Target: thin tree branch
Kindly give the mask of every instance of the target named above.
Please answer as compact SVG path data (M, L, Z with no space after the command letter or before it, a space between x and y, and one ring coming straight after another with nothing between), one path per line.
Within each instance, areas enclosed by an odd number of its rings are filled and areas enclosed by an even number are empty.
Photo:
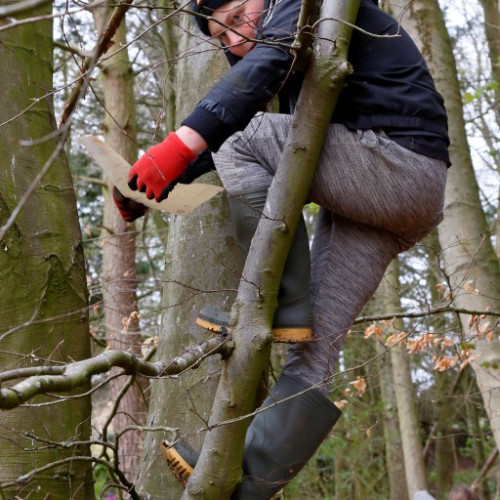
M498 458L499 454L498 448L495 448L482 467L478 477L474 480L470 488L476 493L479 489L480 485L485 479L488 473Z
M63 367L64 371L62 375L39 375L28 378L11 387L0 387L0 409L7 409L15 408L35 396L40 394L68 392L88 384L93 375L109 371L113 367L119 367L123 369L123 374L148 376L149 377L162 377L178 375L189 368L196 368L205 357L220 353L224 358L232 351L232 343L229 339L211 338L203 343L190 349L182 355L177 357L169 363L161 362L152 363L143 360L128 352L113 350L109 350L93 358L87 359L69 364ZM18 370L3 373L3 378L12 379L12 372L18 372Z
M476 315L500 316L500 312L483 310L461 308L446 306L422 311L412 313L408 312L400 312L388 314L373 315L361 316L356 319L353 324L357 324L365 322L388 320L395 318L420 318L438 314L448 313Z

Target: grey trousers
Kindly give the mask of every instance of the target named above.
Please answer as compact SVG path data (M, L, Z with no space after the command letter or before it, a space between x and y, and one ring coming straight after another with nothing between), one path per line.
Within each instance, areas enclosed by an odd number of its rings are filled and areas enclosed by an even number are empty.
M308 198L321 206L311 252L312 269L310 291L314 315L313 340L302 344L293 344L283 369L314 385L318 384L326 394L329 390L329 381L334 374L345 337L355 318L376 290L390 261L399 253L409 248L436 227L443 217L443 202L447 168L444 162L414 153L392 141L383 132L365 131L352 131L339 124L331 124ZM265 113L256 116L245 130L232 136L214 156L216 167L229 197L268 188L271 182L288 134L292 118L288 115Z

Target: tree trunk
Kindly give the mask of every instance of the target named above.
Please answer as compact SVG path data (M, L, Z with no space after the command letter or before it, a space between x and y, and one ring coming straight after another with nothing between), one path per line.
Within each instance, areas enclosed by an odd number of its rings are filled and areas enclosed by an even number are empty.
M485 32L488 45L493 80L497 83L494 88L495 96L494 106L493 110L495 113L497 125L500 126L500 5L498 0L479 0L484 12L485 28ZM497 202L497 216L495 225L496 229L495 233L496 237L496 251L497 257L500 261L500 186L499 188L499 194ZM500 173L500 168L498 164L498 155L497 157L497 169Z
M106 335L110 349L127 350L140 356L141 337L138 333L137 311L135 250L136 234L135 224L128 223L123 220L113 202L112 195L112 184L108 183L105 195L103 226L103 246L102 285L106 331ZM102 64L101 80L104 97L104 134L106 142L132 165L137 159L137 138L133 75L126 47L126 21L122 21L112 40L113 44L108 52L106 61ZM115 434L129 425L142 425L145 421L147 407L143 391L146 385L143 380L131 380L126 376L111 379L109 386L109 397L115 404L116 413L112 420L112 427ZM138 432L127 432L120 438L117 458L120 468L132 483L137 474L142 445L142 434ZM112 10L101 8L93 10L96 27L102 30ZM124 319L128 320L128 327L124 329Z
M493 80L497 83L495 90L495 101L494 112L496 113L497 123L500 124L500 5L498 0L480 0L480 3L483 9L485 25L484 24L490 59Z
M0 366L9 369L77 360L90 357L85 267L74 192L67 161L61 146L61 151L18 215L3 239L0 257L0 339L1 343ZM63 447L57 444L90 440L90 397L83 396L57 402L54 397L38 397L30 405L2 412L0 430L0 477L2 498L18 498L66 500L70 498L86 500L94 497L89 445L78 445ZM0 69L3 85L0 95L0 149L2 153L0 172L0 227L4 225L25 194L27 189L59 145L54 138L30 147L20 147L16 141L42 138L56 129L52 96L47 90L52 88L52 21L46 20L10 29L0 34ZM50 3L29 12L31 17L51 14ZM42 471L30 477L29 472L42 467Z
M451 44L437 0L414 0L409 6L412 20L421 39L423 53L435 78L437 87L444 98L449 118L450 154L453 165L449 171L445 197L445 220L438 228L439 237L443 251L444 268L450 283L454 304L459 307L484 311L491 310L496 312L500 311L500 275L499 262L492 245L489 232L480 201L478 187L473 168L464 125L462 104L456 66ZM472 363L497 445L500 449L500 388L498 381L500 374L500 342L494 333L497 317L485 318L472 318L468 315L460 315L464 339L474 342L479 357Z
M208 338L208 332L196 326L195 321L198 313L205 305L229 310L233 302L244 262L242 253L236 243L225 196L217 196L187 216L170 218L162 299L162 318L157 357L161 359L171 359L187 348ZM138 484L139 490L147 494L151 500L179 499L182 493L178 483L168 470L160 451L160 444L165 437L172 442L177 438L185 438L194 449L201 450L220 371L220 357L210 357L198 368L182 374L180 378L153 380L148 425L169 427L173 432L164 431L149 433L146 437ZM184 90L177 95L176 115L182 117L194 106L203 92L207 90L228 67L222 51L209 52L206 45L199 47L199 54L180 59L176 67L177 81L176 88ZM180 20L181 26L177 33L178 45L177 49L180 54L193 45L193 38L189 36L193 22L190 16L182 16ZM215 174L210 174L201 178L199 182L219 182Z
M318 42L302 88L290 134L267 198L266 207L252 242L243 273L246 279L241 281L233 314L238 319L233 334L235 349L223 366L222 373L209 423L211 427L207 435L196 467L187 485L183 498L187 499L202 498L218 500L229 497L240 478L244 439L250 419L240 419L253 410L255 397L261 376L268 364L271 338L271 324L277 302L276 295L287 255L322 147L326 131L348 68L346 59L350 36L359 5L357 0L334 2L324 2L321 16L326 19L319 26ZM345 19L349 23L340 23L334 19ZM259 290L259 300L255 300L255 290ZM219 425L230 420L231 425Z
M380 372L379 379L384 412L383 426L385 446L386 464L386 469L389 481L390 500L408 500L408 489L406 479L404 463L404 458L397 403L391 356L386 352L383 359L383 363L380 367ZM377 343L377 350L381 354L385 351L384 347ZM386 299L398 299L397 296L393 297L385 296ZM392 306L390 312L395 311L394 306ZM385 309L378 309L382 314ZM379 302L378 295L374 301ZM384 312L389 312L388 307Z
M394 387L396 399L404 461L404 465L407 487L407 495L411 500L418 490L427 490L427 483L422 444L420 436L420 427L418 415L416 394L411 376L411 366L409 356L404 345L395 345L390 348L390 355L393 372L392 376L395 382ZM399 312L401 308L398 292L399 288L399 263L396 258L391 263L379 288L386 302L385 312ZM396 320L393 327L397 328L401 326Z

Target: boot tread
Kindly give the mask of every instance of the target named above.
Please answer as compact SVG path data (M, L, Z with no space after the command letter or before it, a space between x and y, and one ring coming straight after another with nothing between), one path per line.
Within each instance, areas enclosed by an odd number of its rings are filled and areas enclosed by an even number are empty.
M193 467L189 464L168 440L164 440L161 445L163 455L168 467L171 471L176 479L185 487L193 471Z

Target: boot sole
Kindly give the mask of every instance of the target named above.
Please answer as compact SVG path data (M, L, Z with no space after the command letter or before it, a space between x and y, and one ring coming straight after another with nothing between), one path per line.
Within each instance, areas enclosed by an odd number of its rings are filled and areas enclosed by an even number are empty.
M273 341L277 343L299 343L306 342L312 339L313 333L311 328L273 328L272 331L273 337ZM196 324L205 329L214 333L226 335L232 332L228 327L209 320L198 317L196 320Z
M185 487L193 471L193 467L185 460L175 448L175 447L170 444L168 440L164 440L161 444L162 453L168 467L176 479Z

